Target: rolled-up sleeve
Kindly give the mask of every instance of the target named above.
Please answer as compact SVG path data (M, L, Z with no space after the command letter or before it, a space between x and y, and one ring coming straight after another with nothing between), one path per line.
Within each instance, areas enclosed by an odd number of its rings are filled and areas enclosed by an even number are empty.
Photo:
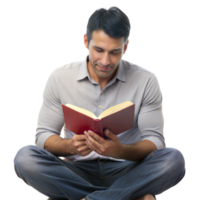
M159 86L158 82L155 76L152 74L149 78L145 87L145 89L143 95L141 108L138 117L138 125L141 135L141 139L144 140L149 140L151 141L156 145L157 149L161 149L165 147L165 140L163 134L163 127L164 123L162 111L162 95Z
M62 109L62 105L60 101L57 85L55 73L53 72L50 76L45 87L45 89L43 95L43 102L39 113L37 129L36 130L35 144L39 147L44 148L45 141L51 136L54 135L60 135L62 127L63 127L64 123L64 119Z

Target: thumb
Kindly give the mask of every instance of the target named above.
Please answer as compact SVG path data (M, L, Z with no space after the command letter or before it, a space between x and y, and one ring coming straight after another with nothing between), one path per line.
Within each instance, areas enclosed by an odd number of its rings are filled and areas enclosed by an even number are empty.
M116 137L118 137L109 130L110 129L106 129L104 132L105 135L109 138L113 140L116 140Z

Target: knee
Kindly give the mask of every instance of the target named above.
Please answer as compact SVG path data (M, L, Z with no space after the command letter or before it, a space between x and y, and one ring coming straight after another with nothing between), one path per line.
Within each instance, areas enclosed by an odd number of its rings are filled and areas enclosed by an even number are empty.
M26 146L20 149L17 153L14 159L14 164L15 170L18 176L21 177L21 172L25 172L34 171L36 165L33 158L36 153L36 151L35 151L38 147L31 145L30 146Z
M185 170L185 162L184 158L182 154L179 150L172 148L166 148L166 160L165 165L169 172L170 171L174 173L181 174L179 173L184 174Z

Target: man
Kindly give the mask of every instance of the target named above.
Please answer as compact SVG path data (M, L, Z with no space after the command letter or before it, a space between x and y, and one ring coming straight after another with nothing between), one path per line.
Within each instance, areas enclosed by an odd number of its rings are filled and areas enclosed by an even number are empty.
M18 176L35 189L53 199L67 199L74 200L81 199L92 200L107 199L127 200L131 199L144 200L154 200L156 195L161 193L179 182L185 174L184 159L182 155L177 149L165 148L163 133L162 97L156 77L151 72L121 59L129 44L128 38L130 30L130 24L126 15L119 8L113 7L108 10L102 9L95 11L90 18L87 27L87 33L84 37L84 43L90 54L85 61L72 63L57 69L50 76L44 92L44 100L39 115L36 139L36 146L27 146L22 148L15 157L15 169ZM108 139L104 139L92 131L86 130L82 136L64 129L65 137L64 139L59 136L64 123L62 104L69 103L88 110L92 112L97 116L104 110L125 101L135 102L135 119L133 128L118 135L117 136L109 130L104 130ZM63 160L57 157L64 156L68 160Z

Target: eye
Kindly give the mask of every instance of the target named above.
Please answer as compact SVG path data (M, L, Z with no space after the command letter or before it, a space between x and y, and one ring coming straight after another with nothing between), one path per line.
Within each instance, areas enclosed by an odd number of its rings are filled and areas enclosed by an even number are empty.
M116 53L112 52L113 55L116 55L120 53L118 52Z
M120 51L112 51L109 53L113 55L117 55L122 52ZM96 48L95 47L95 51L100 52L98 53L102 53L104 51L102 49Z
M115 53L113 52L111 53L114 55L118 55L120 52Z

